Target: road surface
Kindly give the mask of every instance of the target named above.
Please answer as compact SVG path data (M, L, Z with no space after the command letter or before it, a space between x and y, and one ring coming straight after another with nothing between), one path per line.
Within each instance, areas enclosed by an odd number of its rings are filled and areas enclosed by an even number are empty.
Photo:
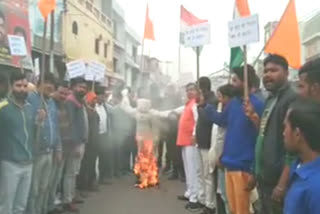
M133 187L134 180L134 176L127 176L115 181L114 181L112 185L101 186L99 193L91 193L86 202L86 203L80 206L80 214L183 214L190 213L184 209L185 203L177 200L177 195L183 193L184 188L184 184L179 181L168 181L164 175L160 180L161 182L159 188L152 188L143 190L137 189Z

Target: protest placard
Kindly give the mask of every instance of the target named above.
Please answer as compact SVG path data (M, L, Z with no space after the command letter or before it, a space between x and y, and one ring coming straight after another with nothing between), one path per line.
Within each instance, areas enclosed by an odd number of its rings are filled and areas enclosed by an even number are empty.
M258 42L259 42L259 20L258 15L254 15L248 17L236 19L236 20L229 22L228 26L229 30L229 45L231 48L236 47L243 46L251 43Z
M77 77L80 77L85 75L87 69L85 64L83 60L74 60L76 61L72 61L66 64L67 69L68 73L68 78L73 79Z
M210 24L207 22L199 24L190 26L185 28L184 33L184 45L187 47L197 47L205 45L210 43L210 34L211 36L210 29Z
M103 82L104 80L105 73L106 69L106 66L104 64L94 61L90 61L88 64L88 66L87 71L85 75L85 79L89 81L94 81Z

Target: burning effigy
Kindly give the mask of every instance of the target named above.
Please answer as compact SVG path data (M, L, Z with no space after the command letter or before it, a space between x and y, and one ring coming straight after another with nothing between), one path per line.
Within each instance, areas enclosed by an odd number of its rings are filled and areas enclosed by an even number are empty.
M143 189L149 187L155 186L159 184L158 173L157 159L153 152L153 144L152 140L144 140L137 138L137 142L138 141L140 145L138 146L140 147L137 155L136 160L134 167L134 173L137 177L138 179L136 185L136 187Z
M138 179L136 186L137 187L142 189L155 186L159 184L158 172L157 159L157 147L154 143L152 133L152 117L163 117L163 113L151 109L151 101L147 99L138 99L137 104L137 108L132 108L129 104L126 97L123 98L122 106L125 111L135 117L137 121L137 131L136 135L138 152L136 159L135 158L134 172Z

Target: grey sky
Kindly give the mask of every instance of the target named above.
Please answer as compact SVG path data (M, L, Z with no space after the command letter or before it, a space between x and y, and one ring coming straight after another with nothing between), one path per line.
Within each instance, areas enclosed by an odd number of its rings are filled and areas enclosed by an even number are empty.
M200 18L209 20L211 24L211 44L206 46L203 51L201 57L201 74L206 75L222 68L224 63L229 61L229 55L227 23L232 20L232 16L234 5L234 0L142 0L117 0L120 5L124 8L126 15L126 20L131 27L136 30L138 34L142 36L144 25L146 4L149 3L150 12L150 16L154 23L155 31L156 43L152 45L152 50L149 50L150 54L163 60L174 61L178 61L178 47L180 24L180 5L182 4L193 13ZM263 46L263 26L269 21L274 21L279 20L287 5L289 0L248 0L252 14L259 14L260 24L261 28L260 33L260 43L251 45L249 49L249 61L251 61L259 52ZM320 8L320 1L310 0L296 0L298 19L302 18L314 11ZM183 49L182 54L182 72L195 72L195 56L192 50Z

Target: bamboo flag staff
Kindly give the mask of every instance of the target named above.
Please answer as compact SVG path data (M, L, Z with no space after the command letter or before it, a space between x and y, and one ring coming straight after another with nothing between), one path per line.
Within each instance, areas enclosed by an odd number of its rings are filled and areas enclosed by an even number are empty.
M40 73L40 85L43 85L44 81L45 70L46 60L45 52L46 50L46 43L47 25L48 15L52 13L55 10L56 4L55 0L39 0L38 5L38 7L44 19L44 28L42 42L42 61ZM41 120L43 120L45 113L45 105L43 93L44 92L40 91L41 101L41 105L39 110L37 127L36 138L35 143L36 143L35 147L36 151L39 147L40 139L40 132Z
M39 0L38 5L38 7L44 19L44 29L42 41L42 61L40 75L41 79L40 80L41 85L44 81L45 65L46 58L45 55L46 43L47 25L48 15L52 13L55 10L56 6L56 1L54 0ZM43 98L43 93L41 93L41 97ZM52 17L54 17L53 15ZM53 21L52 19L51 21Z

